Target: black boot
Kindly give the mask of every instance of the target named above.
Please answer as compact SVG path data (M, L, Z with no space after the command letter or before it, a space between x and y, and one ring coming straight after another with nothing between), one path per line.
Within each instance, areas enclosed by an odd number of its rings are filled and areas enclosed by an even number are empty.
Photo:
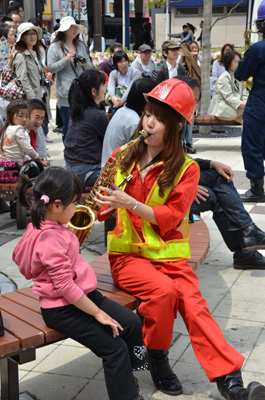
M242 253L239 257L238 253L234 253L234 261L233 268L236 269L242 270L253 269L258 269L262 270L265 269L265 257L263 257L258 251L255 252L251 254L246 254Z
M153 350L147 349L147 357L149 362L149 366L152 378L155 385L157 389L166 394L174 396L182 394L183 392L182 386L178 378L172 369L169 363L168 356L168 350Z
M260 180L250 180L250 183L251 187L244 195L240 195L242 202L265 202L264 184L264 180L262 179L258 179Z
M254 224L251 225L243 229L242 233L241 246L243 252L246 253L253 253L253 251L257 251L259 249L264 249L265 247L265 232L262 231Z
M230 400L265 400L265 387L261 384L257 382L251 382L246 389L243 386L243 382L240 370L234 372L224 376L216 378L217 386L220 393L225 399Z

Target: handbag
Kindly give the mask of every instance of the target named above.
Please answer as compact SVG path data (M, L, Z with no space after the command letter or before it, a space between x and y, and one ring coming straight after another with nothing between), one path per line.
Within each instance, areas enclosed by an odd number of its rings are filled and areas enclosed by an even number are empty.
M8 160L0 160L0 182L3 183L13 183L17 181L18 179L21 166L19 162Z
M4 99L8 101L16 100L18 99L22 99L26 97L21 83L17 77L12 65L15 59L17 53L16 53L13 59L10 67L5 67L1 69L0 86L0 96Z
M43 166L40 161L32 159L31 159L29 160L28 160L23 163L19 173L19 175L23 174L27 175L30 180L34 180L44 169Z

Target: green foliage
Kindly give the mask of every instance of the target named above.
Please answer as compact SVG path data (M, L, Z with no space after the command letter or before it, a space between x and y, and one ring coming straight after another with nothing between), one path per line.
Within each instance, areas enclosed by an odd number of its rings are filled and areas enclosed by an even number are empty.
M165 0L148 0L146 1L146 5L150 10L154 4L155 5L158 7L158 8L166 6L165 5Z

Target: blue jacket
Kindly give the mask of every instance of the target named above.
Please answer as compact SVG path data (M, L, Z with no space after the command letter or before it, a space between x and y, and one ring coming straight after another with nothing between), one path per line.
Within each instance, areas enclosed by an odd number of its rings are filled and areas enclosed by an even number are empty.
M253 87L249 95L243 116L243 119L254 118L259 120L265 122L265 54L265 40L261 41L253 44L246 52L243 59L240 60L237 68L235 72L235 78L241 81L246 80L251 76L253 77Z

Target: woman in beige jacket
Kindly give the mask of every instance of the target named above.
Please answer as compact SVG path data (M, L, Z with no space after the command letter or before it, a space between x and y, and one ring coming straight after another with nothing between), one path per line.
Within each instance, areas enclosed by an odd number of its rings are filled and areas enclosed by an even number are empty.
M40 55L39 41L42 36L42 32L41 28L35 26L31 23L22 23L18 28L18 37L16 45L16 52L13 63L17 77L20 80L26 95L27 99L35 98L42 99L46 97L46 87L47 83L45 80L45 73L41 62Z
M248 91L242 86L242 82L238 81L234 76L234 72L236 69L241 56L238 52L228 52L224 57L224 65L226 70L218 79L214 87L213 96L208 111L208 115L213 115L222 120L233 120L238 122L242 125L243 122L242 117L248 95Z

